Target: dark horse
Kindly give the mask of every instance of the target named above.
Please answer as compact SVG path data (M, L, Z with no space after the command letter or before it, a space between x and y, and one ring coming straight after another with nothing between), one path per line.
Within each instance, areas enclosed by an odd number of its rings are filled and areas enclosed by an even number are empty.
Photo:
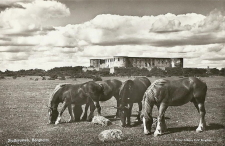
M119 109L119 116L121 120L122 124L122 127L126 126L130 126L130 120L133 104L134 103L138 103L139 109L137 119L140 123L140 113L142 109L142 102L143 96L148 87L152 84L151 83L148 78L144 77L139 77L132 80L128 80L124 82L121 88L119 95L119 106L116 108Z
M90 106L90 113L88 118L90 122L91 118L92 119L95 108L98 107L99 96L100 97L102 93L102 87L98 84L92 81L81 84L67 84L57 85L52 94L50 99L49 106L49 123L53 123L57 124L60 122L62 114L63 114L64 110L68 107L70 118L69 122L73 122L75 119L74 114L78 115L78 120L80 119L79 118L82 113L82 109L81 105L85 104L89 104ZM63 103L61 111L60 110L59 114L57 110L59 103ZM74 110L78 110L78 112L76 111Z
M144 134L150 134L151 130L152 122L153 124L152 112L153 106L156 105L159 111L159 113L157 121L157 126L153 136L157 136L163 134L167 129L164 116L165 112L169 105L170 106L180 106L189 102L189 101L193 102L194 105L197 109L200 114L200 122L198 127L195 132L200 132L204 131L206 126L205 117L205 113L206 113L204 105L207 89L207 85L199 79L194 77L188 77L190 78L185 78L171 81L163 79L156 80L147 90L144 96L144 105L143 116Z
M113 95L117 101L117 107L118 105L119 99L118 101L119 95L119 91L122 84L122 82L116 79L110 79L112 80L97 81L96 83L103 87L103 93L100 97L99 101L105 101L109 100ZM89 107L89 104L86 104L85 109L85 111L83 115L82 120L86 120L87 118L87 111ZM101 108L99 105L97 109L99 114L100 112L101 114ZM118 116L118 111L117 109L116 116Z

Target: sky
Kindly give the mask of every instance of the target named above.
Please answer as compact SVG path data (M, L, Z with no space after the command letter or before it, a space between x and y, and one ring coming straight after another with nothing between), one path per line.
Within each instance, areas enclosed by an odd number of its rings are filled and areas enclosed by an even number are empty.
M114 56L147 57L172 57L170 58L180 57L184 58L184 67L189 68L221 68L225 67L225 0L50 0L0 0L0 71L8 70L15 71L25 69L35 69L35 68L47 70L57 67L70 66L90 66L90 59L97 58L110 58Z

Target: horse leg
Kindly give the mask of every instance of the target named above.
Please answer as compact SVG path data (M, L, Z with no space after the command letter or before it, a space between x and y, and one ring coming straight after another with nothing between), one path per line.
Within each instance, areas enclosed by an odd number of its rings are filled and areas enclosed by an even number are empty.
M125 125L130 126L130 122L131 124L130 120L132 112L133 103L129 103L129 105L127 117L127 124Z
M197 127L196 132L203 132L205 130L206 126L205 115L206 111L205 110L204 103L198 103L198 105L200 116L200 120L198 128Z
M95 102L94 101L95 106L97 109L97 116L101 116L101 107L99 103L99 101Z
M117 108L116 115L114 118L119 118L119 110ZM116 98L117 102L117 107L119 107L119 100L120 99Z
M197 101L193 98L191 101L192 103L193 101L193 103L196 108L199 114L199 109Z
M87 121L91 121L94 116L94 111L96 108L95 104L94 104L92 100L89 105L90 105L90 113L87 119Z
M161 126L164 132L168 129L167 128L165 120L165 114L163 114L162 119L162 121ZM159 111L160 106L157 106L157 107ZM156 121L156 123L157 123L157 122Z
M75 117L75 121L80 121L80 117L83 111L81 105L75 105L73 109L73 112Z
M67 107L68 106L66 102L64 100L63 105L61 111L59 112L59 116L57 117L57 121L56 119L55 125L59 124L60 121L63 113Z
M141 115L142 107L142 102L140 102L138 103L139 109L137 117L137 121L140 122L141 122L140 115Z
M143 115L143 119L142 117L143 120L144 134L147 135L151 133L151 128L153 123L152 112L154 105L154 104L150 102L151 103L145 103L145 104L144 108L145 107Z
M159 135L163 134L163 131L164 133L166 129L164 129L165 127L165 120L163 123L163 119L166 119L162 117L164 116L166 110L168 107L169 106L164 103L161 103L159 107L159 113L157 121L157 126L155 131L154 134L155 137Z
M66 121L69 123L74 121L75 119L74 120L74 115L72 109L72 105L68 105L68 109L70 117L69 121Z
M81 120L83 121L87 120L87 112L89 107L89 103L86 103L84 111L84 113Z

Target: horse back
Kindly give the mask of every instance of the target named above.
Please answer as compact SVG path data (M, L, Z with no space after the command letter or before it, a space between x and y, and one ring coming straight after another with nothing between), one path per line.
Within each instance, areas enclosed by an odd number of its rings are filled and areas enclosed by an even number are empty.
M93 81L90 81L86 83L81 85L79 89L78 95L80 98L85 97L91 98L91 100L95 101L99 101L100 96L103 94L103 90L102 86Z
M137 78L133 79L135 80L130 80L134 83L133 84L132 90L128 90L125 92L131 92L127 94L130 95L130 102L135 103L142 101L143 97L144 94L147 89L150 85L151 83L149 79L145 77L139 77Z
M191 77L189 78L185 78L177 80L164 80L153 82L154 86L150 87L150 91L149 89L148 91L156 101L156 102L160 103L162 102L167 103L171 106L177 106L185 104L190 101L194 98L201 102L205 100L205 96L206 94L207 88L206 84L197 78Z
M116 98L118 98L119 90L122 84L122 82L116 79L111 79L113 80L107 80L95 82L101 85L102 87L103 85L103 93L101 97L100 96L100 101L104 101L109 100L113 95Z
M141 94L145 94L144 93L151 84L150 80L148 78L144 77L140 77L136 78L133 80L134 84L134 88L133 92L137 92Z

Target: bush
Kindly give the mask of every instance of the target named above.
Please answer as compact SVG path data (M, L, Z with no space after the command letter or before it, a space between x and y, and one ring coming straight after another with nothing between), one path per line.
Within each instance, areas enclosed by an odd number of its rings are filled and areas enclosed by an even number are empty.
M54 74L52 76L51 74L49 80L54 80L58 78L58 75Z
M5 79L5 77L4 76L0 76L0 79Z
M179 67L173 67L175 68L167 67L165 70L167 76L183 76L183 68ZM186 76L189 76L187 73Z
M102 78L99 76L93 76L93 81L102 81Z
M152 68L147 76L149 77L153 76L157 76L164 77L166 73L165 72L165 71L159 68L155 67L153 68Z
M58 79L61 80L66 80L65 76L62 76Z
M120 76L147 76L149 73L148 69L144 68L132 67L122 67L120 68L116 67L115 70L115 75Z

